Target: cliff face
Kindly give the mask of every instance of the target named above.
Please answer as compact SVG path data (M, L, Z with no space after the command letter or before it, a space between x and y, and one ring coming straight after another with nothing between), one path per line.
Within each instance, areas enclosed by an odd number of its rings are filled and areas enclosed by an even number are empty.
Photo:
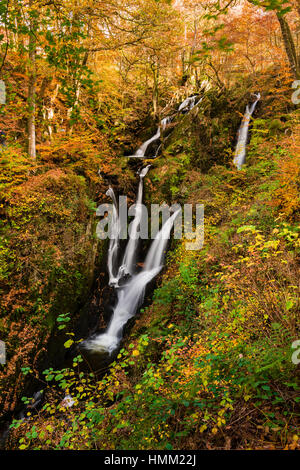
M4 195L5 218L2 231L1 296L1 314L0 327L1 339L6 342L7 358L7 367L1 367L1 409L5 412L12 410L26 379L20 368L29 367L36 373L41 360L47 355L47 340L51 332L57 328L57 316L68 313L74 324L74 315L86 298L93 280L97 253L97 241L94 235L94 215L87 185L84 179L70 171L55 169L39 175L33 175L21 184L13 186Z

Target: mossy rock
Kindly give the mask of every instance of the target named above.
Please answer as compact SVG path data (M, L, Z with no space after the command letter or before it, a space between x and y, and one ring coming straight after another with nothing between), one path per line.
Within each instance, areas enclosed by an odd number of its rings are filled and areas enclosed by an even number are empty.
M268 126L270 135L274 135L278 133L284 129L284 125L280 119L274 119L270 121Z

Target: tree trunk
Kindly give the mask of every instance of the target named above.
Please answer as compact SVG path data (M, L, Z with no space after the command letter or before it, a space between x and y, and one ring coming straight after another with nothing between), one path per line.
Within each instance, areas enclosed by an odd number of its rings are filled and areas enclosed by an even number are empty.
M211 61L209 61L208 64L214 72L216 79L217 80L215 80L220 89L224 89L225 91L226 87L225 84L221 81L217 68L215 67Z
M153 88L152 95L153 107L153 111L155 118L158 114L158 110L159 90L159 65L155 63L152 63L151 66L153 77Z
M36 135L35 124L36 102L36 50L35 21L32 17L30 20L29 53L29 70L28 93L28 154L35 162L36 158ZM29 5L31 7L32 3L31 1Z
M296 7L298 12L299 18L300 16L300 0L297 0L297 4Z
M68 109L67 115L68 115L69 120L71 120L73 110L79 105L79 101L81 88L81 81L82 77L81 74L75 83L74 82L75 94L75 99L72 107ZM88 61L89 56L89 52L87 51L86 50L82 63L82 68L86 66ZM73 130L73 123L71 124L70 122L69 133L72 134Z
M155 82L153 90L153 108L154 116L157 116L158 112L158 92L157 85Z
M282 34L284 45L292 72L295 78L300 78L300 72L296 49L290 28L287 21L281 16L278 13L277 16L280 26Z

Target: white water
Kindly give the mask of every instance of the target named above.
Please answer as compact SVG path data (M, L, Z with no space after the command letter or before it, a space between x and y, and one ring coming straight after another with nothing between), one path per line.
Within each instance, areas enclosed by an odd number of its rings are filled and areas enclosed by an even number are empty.
M165 131L167 127L173 120L173 116L169 116L165 118L161 121L161 128ZM158 147L155 154L155 158L157 157L162 147L162 142Z
M142 158L146 157L145 156L145 154L150 144L151 144L160 138L161 134L161 131L159 126L156 133L152 138L151 138L142 144L142 145L136 152L133 157Z
M178 210L165 222L161 230L157 234L151 245L145 261L144 270L148 271L153 269L158 266L159 266L163 263L167 242L170 237L170 233L177 215L180 211Z
M151 166L150 164L148 165L141 170L139 174L140 178L144 178L147 174Z
M122 264L119 270L119 279L123 275L130 274L131 276L134 272L137 246L139 241L138 235L138 231L140 226L142 215L142 208L143 186L143 179L147 174L151 165L146 166L148 167L143 168L139 175L140 177L137 199L135 206L135 216L131 226L131 232L129 235L130 237L126 247L125 252L123 259Z
M119 245L120 227L118 210L118 206L114 192L112 188L110 187L106 194L112 198L113 203L112 226L112 232L110 238L110 242L108 252L108 261L109 285L112 286L117 286L119 281L117 270L117 264Z
M86 346L87 348L95 351L112 353L117 348L122 337L123 328L130 318L134 316L137 310L142 303L144 299L145 288L150 281L158 274L162 267L159 267L150 271L143 271L131 278L128 284L118 290L118 298L116 307L114 309L113 315L106 333L100 335L94 339L87 342Z
M128 158L145 158L146 153L150 145L154 142L160 139L161 135L161 130L165 131L168 125L172 122L173 118L172 116L165 117L167 118L162 119L155 135L142 144L140 148L136 151L134 155L133 155ZM178 113L188 112L201 102L203 98L199 99L199 95L195 95L185 99L181 104L178 109ZM156 151L154 157L156 157L161 147L161 144Z
M98 336L94 339L86 341L84 347L91 350L112 353L118 346L122 338L123 329L128 320L134 316L139 307L144 302L145 289L148 284L159 273L163 266L166 248L174 222L179 211L174 213L165 223L152 242L145 260L144 266L140 273L136 273L136 255L139 238L138 231L140 227L142 214L143 181L149 170L150 165L143 168L139 175L140 179L135 207L135 212L134 219L131 225L130 237L126 247L123 259L116 273L116 264L118 259L118 255L120 231L120 226L118 206L113 190L110 188L107 194L111 196L114 205L113 216L113 229L114 239L110 241L108 260L109 282L111 286L118 287L117 296L117 303L114 309L111 320L106 332ZM169 116L162 120L155 135L144 143L136 152L134 157L144 158L147 150L150 145L161 137L161 130L165 131L167 127L172 121L173 117ZM188 112L203 100L196 95L185 99L179 108L177 112ZM127 275L131 276L125 285L119 286L119 281Z
M178 109L178 112L187 112L191 111L194 107L202 101L202 99L201 97L198 101L196 100L200 97L198 95L194 95L185 99L181 104Z
M165 131L168 125L172 122L173 118L170 116L169 116L165 118L161 121L161 127L163 131Z
M135 266L134 262L136 251L136 246L137 240L130 238L125 252L124 259L126 259L126 268L131 271L131 277L129 281L118 289L117 300L110 323L105 333L98 336L94 339L85 342L84 347L89 350L112 353L118 346L122 338L123 329L128 320L134 316L144 300L146 286L155 278L162 268L167 244L176 217L179 211L177 211L166 221L162 228L157 234L151 245L147 255L143 269L140 273L133 273ZM136 203L137 209L142 202L142 193L143 179L147 174L150 165L149 165L141 171L138 194ZM136 237L140 222L140 212L136 210L131 236ZM124 265L118 270L121 276L124 271Z
M135 153L131 158L135 157L136 158L145 158L145 155L147 150L150 145L161 137L161 130L165 131L167 127L172 121L173 118L170 116L167 117L161 120L160 126L159 126L155 135L145 142L142 145Z
M257 104L261 97L261 94L255 94L256 100L251 106L247 105L245 112L238 134L238 139L235 151L235 154L233 162L236 167L240 170L245 162L246 160L246 149L248 137L250 120L252 116Z
M178 113L186 113L190 111L203 100L202 96L199 100L199 95L194 95L194 96L186 98L181 104L178 109ZM170 117L164 118L161 122L161 127L164 131L168 125L173 121L173 116L168 116ZM155 156L156 157L157 157L162 147L162 144L160 144L156 151Z

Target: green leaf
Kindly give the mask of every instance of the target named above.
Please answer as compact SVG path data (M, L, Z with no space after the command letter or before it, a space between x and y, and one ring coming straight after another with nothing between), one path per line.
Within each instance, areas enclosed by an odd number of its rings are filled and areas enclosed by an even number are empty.
M247 225L240 227L237 231L237 233L241 233L247 231L249 231L253 233L256 229L256 227L252 225Z
M74 342L72 339L70 339L64 343L64 347L67 349L71 347Z

